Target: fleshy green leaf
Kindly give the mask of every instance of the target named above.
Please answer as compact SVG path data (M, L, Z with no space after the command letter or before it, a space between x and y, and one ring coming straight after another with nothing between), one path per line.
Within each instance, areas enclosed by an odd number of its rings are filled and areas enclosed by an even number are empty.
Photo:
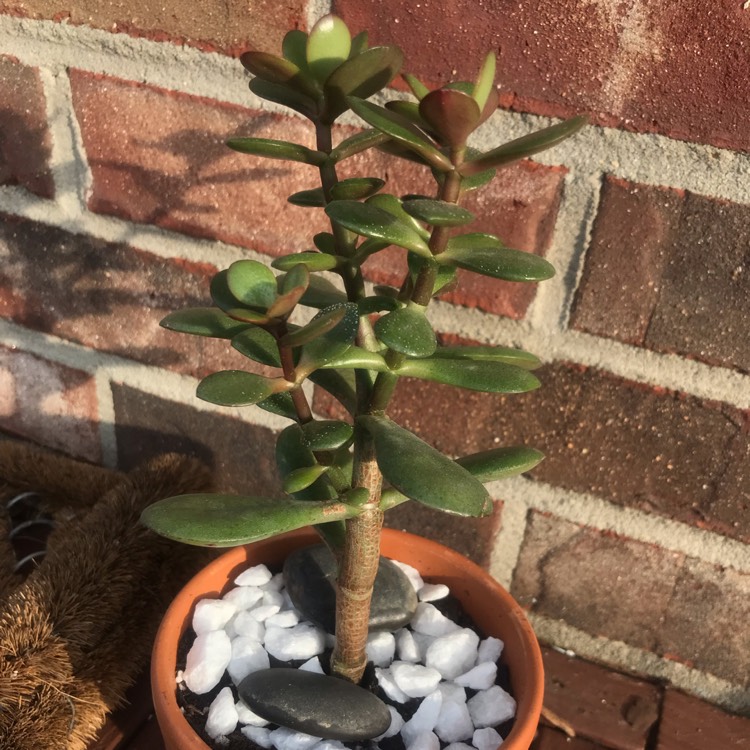
M248 137L238 137L227 140L227 145L234 150L244 153L275 159L300 162L315 166L319 166L326 161L326 154L320 151L313 150L301 145L279 140Z
M391 311L396 309L400 306L398 302L395 298L381 295L374 295L360 299L357 303L360 315L369 315L375 313L386 311Z
M310 307L319 308L324 308L334 304L346 302L347 298L345 294L329 281L319 276L313 275L310 279L310 284L301 300L302 304Z
M323 121L332 122L349 107L347 97L351 95L365 100L389 84L399 71L403 62L403 54L399 48L394 46L377 46L369 49L343 63L330 74L324 87L327 105Z
M427 357L435 351L437 344L435 333L422 310L414 305L397 309L383 316L375 323L374 330L379 340L395 351L415 357Z
M351 178L340 181L331 189L331 195L334 200L361 200L370 197L379 191L385 184L384 180L372 177L366 177L362 178Z
M428 135L403 116L382 107L354 97L349 97L348 102L353 111L370 125L384 133L418 154L434 168L441 171L449 171L453 168L450 159L440 152L436 145Z
M401 246L422 255L431 255L428 245L412 227L399 220L391 214L369 203L346 200L331 202L325 209L329 217L345 228L363 236L386 241L390 244Z
M306 445L303 432L300 425L294 424L284 428L277 438L275 451L276 461L282 480L298 469L315 466L317 462L310 448ZM331 500L336 497L336 493L328 480L321 477L310 486L304 489L294 493L296 498L307 502L312 501Z
M484 109L493 87L496 69L496 57L494 52L490 52L486 57L480 70L474 87L473 96L477 103L480 111Z
M322 188L314 188L296 192L287 198L288 202L294 205L304 207L324 207L326 203L324 194Z
M413 200L406 200L402 203L404 211L417 219L433 226L442 226L453 227L467 224L474 220L474 215L466 209L453 203L431 199L417 199Z
M268 316L275 317L279 318L290 315L306 292L309 281L309 272L305 266L296 265L292 270L303 269L308 274L307 279L277 297L273 304L268 309Z
M253 260L244 259L234 262L227 270L226 280L229 291L241 304L265 310L273 303L277 295L277 283L276 278L272 271L264 264Z
M280 339L279 344L283 346L297 347L310 342L323 335L337 326L346 314L347 308L343 306L323 310L317 315L306 325L298 329L287 334Z
M430 93L429 88L423 84L420 80L413 75L409 74L403 74L402 77L416 97L420 100Z
M285 58L302 70L306 69L307 65L306 53L307 39L307 34L302 30L291 30L286 33L282 42L282 53Z
M304 376L338 358L352 345L358 331L359 323L359 316L356 304L350 303L344 303L322 310L307 326L314 326L317 319L327 319L334 311L344 309L344 314L336 325L332 328L303 346L296 370L298 376Z
M310 373L308 379L322 388L342 404L347 411L352 415L356 409L356 395L354 383L354 375L352 371L348 370L341 371L321 368Z
M349 57L351 58L362 53L368 49L368 32L365 30L357 34L352 38L350 54Z
M389 369L382 355L376 352L372 352L360 347L352 345L344 352L326 364L325 367L330 368L340 368L349 369L353 368L364 369L379 371L386 371Z
M356 251L351 260L358 265L364 262L367 257L384 249L389 246L389 243L385 241L374 239L365 239L356 249Z
M321 465L315 465L308 467L303 467L292 471L283 479L283 488L285 492L292 494L303 491L308 488L325 473L327 472L328 467Z
M415 102L403 100L394 100L386 102L385 106L389 111L394 112L412 122L427 133L432 137L435 135L427 122L422 117L419 111L419 105Z
M531 253L505 248L497 238L490 235L478 234L469 234L449 239L446 250L435 258L441 264L448 263L480 274L509 281L525 282L530 281L536 282L545 280L554 276L554 268L548 261Z
M365 150L379 145L388 140L388 136L375 129L360 132L340 142L332 151L329 158L335 163L341 161Z
M437 295L449 285L455 282L456 278L456 270L449 266L443 265L437 267L437 273L434 281L432 295ZM420 270L425 263L429 263L434 265L434 261L425 259L412 253L408 253L407 259L412 281L414 283Z
M283 85L269 82L259 78L254 78L248 83L250 91L262 98L290 108L311 119L318 115L318 106L315 100Z
M247 328L248 324L239 322L225 315L222 311L215 308L191 308L171 313L161 320L160 325L168 330L196 335L226 339L230 339Z
M270 366L281 367L277 344L275 338L267 331L257 326L250 326L232 338L232 347L245 356L259 363Z
M308 251L305 252L287 255L275 259L271 262L272 267L276 268L282 271L288 271L298 265L303 265L312 271L322 271L334 269L338 264L338 259L332 255L316 252Z
M270 83L287 86L303 94L314 98L318 95L319 89L312 78L291 61L262 51L251 51L243 53L240 57L240 61L245 68L256 76Z
M348 28L342 19L332 14L320 18L310 32L307 42L306 57L309 69L313 75L321 84L325 83L331 73L347 59L351 50L351 36Z
M523 369L532 370L537 369L541 364L540 360L534 355L519 349L489 346L462 346L444 347L440 346L435 352L434 357L453 359L467 359L481 361L490 361L503 362Z
M271 499L254 497L211 494L188 494L168 498L148 506L141 516L142 523L160 535L189 544L211 547L231 547L254 542L313 524L324 523L354 516L359 512L357 508L340 502L306 502L288 498Z
M223 406L240 406L254 404L269 397L273 394L292 389L293 385L282 378L269 378L239 370L227 370L210 374L200 382L197 388L196 395L203 400Z
M552 147L571 136L583 127L587 121L586 117L579 116L558 124L524 136L504 144L476 158L467 160L460 169L461 174L467 176L472 175L487 169L502 166L527 157Z
M256 406L271 413L279 415L294 421L298 421L298 417L291 394L287 392L274 394L268 398L258 402Z
M490 482L523 473L532 469L544 458L544 454L537 450L523 446L510 446L488 450L460 458L456 461L481 482Z
M297 263L292 266L284 276L280 283L279 288L282 294L286 294L294 290L299 287L307 288L310 278L310 272L308 267L303 263Z
M354 433L351 424L337 420L314 420L301 426L303 441L312 451L328 451L335 450L348 443Z
M322 232L314 235L313 240L316 247L323 253L334 255L336 254L336 245L334 236L328 232Z
M368 199L367 203L383 210L391 214L404 223L412 228L425 240L429 240L431 234L416 220L404 211L401 200L394 195L387 193L379 193Z
M466 470L414 435L385 417L365 415L357 418L357 422L369 432L374 442L377 463L385 479L395 488L406 496L423 504L451 513L467 516L486 516L492 511L492 502L483 485Z
M497 361L459 359L449 359L438 357L405 360L396 371L400 375L429 380L477 391L500 393L521 393L536 389L540 384L538 379L527 370Z
M478 125L481 117L481 111L475 99L470 95L454 89L443 88L431 92L420 101L419 110L421 116L440 137L441 141L446 145L456 147L464 145L468 137Z

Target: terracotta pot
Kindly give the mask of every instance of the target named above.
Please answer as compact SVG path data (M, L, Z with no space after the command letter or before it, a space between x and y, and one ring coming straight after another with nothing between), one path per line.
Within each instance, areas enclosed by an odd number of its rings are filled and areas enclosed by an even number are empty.
M405 532L383 530L381 551L384 556L398 559L418 569L425 578L447 584L480 629L503 640L505 644L503 659L509 666L513 693L518 703L516 722L511 733L502 745L502 750L528 750L533 739L541 710L543 693L543 669L540 651L534 634L521 609L505 590L481 568L457 553L439 544ZM320 541L315 532L304 530L247 546L233 549L214 561L193 578L174 600L167 612L158 631L152 656L151 679L155 712L168 750L207 750L207 746L193 730L183 716L176 702L175 670L178 641L190 624L196 601L207 596L217 597L229 590L239 572L250 565L262 563L278 568L290 552L299 547Z

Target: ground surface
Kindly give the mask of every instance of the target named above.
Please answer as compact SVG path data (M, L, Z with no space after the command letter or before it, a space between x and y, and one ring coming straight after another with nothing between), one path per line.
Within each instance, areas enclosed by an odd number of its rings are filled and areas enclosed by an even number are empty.
M531 750L750 750L750 719L729 715L711 705L663 686L614 672L588 662L567 656L550 649L543 649L546 674L545 718ZM111 717L89 750L163 750L163 743L152 710L148 680L145 676L130 691L130 704Z

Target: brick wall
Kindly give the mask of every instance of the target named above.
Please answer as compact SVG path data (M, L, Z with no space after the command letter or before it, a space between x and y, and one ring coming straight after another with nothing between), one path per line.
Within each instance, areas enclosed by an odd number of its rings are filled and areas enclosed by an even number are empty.
M733 710L750 710L750 440L750 106L748 101L750 13L739 0L675 3L664 1L507 3L502 0L404 3L335 0L333 7L356 29L368 26L375 41L395 41L405 48L408 69L433 82L472 72L486 48L498 49L502 109L485 125L477 145L494 145L568 113L587 113L594 124L573 140L504 172L477 205L487 229L521 249L545 255L559 268L556 280L522 290L469 275L432 310L433 323L447 338L521 346L543 357L541 391L509 398L461 392L422 382L402 382L393 415L443 450L457 455L512 440L543 448L548 457L531 475L491 485L497 511L490 521L457 520L408 504L391 512L388 523L434 535L484 564L520 599L543 640L610 664L660 678ZM259 410L222 410L194 399L196 380L213 369L247 364L222 344L168 334L156 325L166 311L205 300L211 273L242 256L261 259L309 246L313 227L305 210L284 203L288 193L310 186L305 167L241 157L221 145L230 134L310 140L303 121L253 98L234 54L252 45L275 51L286 28L304 28L330 4L317 0L188 3L180 0L159 3L31 0L0 5L0 429L96 462L128 467L161 449L189 450L215 465L223 487L252 492L278 492L271 438L283 421ZM370 154L367 169L388 174L395 192L418 190L420 173ZM367 268L373 281L393 277L392 259ZM318 393L315 408L324 415L335 407Z

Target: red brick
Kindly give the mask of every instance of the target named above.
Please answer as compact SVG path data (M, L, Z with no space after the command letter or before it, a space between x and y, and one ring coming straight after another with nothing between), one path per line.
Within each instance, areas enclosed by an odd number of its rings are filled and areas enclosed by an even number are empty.
M750 649L750 635L744 625L750 615L750 576L728 569L720 569L684 555L630 539L580 526L549 515L532 512L512 584L512 592L521 604L542 615L561 620L585 632L623 642L713 674L732 683L743 685L747 684L746 657Z
M293 192L317 185L318 171L309 166L236 154L224 145L227 138L240 135L281 138L312 146L311 131L301 120L254 111L74 70L71 74L73 98L93 178L90 209L199 236L209 237L247 246L275 255L309 248L312 234L327 228L323 216L311 217L310 210L286 204L286 197Z
M145 0L116 0L104 3L94 0L76 0L62 5L54 0L24 0L24 2L0 2L0 12L79 25L163 41L168 41L235 54L252 47L272 52L279 52L282 38L288 29L305 27L305 3L301 0L206 0L196 3L185 0L163 0L159 4Z
M577 736L594 741L614 750L644 750L652 727L659 717L661 691L653 684L617 673L583 660L561 654L552 649L542 648L545 676L545 708L572 728Z
M546 459L531 473L531 477L565 489L594 494L620 504L659 514L745 540L750 540L750 515L747 511L750 478L744 463L749 440L744 414L728 407L630 382L600 371L558 363L538 370L543 387L528 394L504 396L478 393L411 379L400 380L389 414L449 455L462 455L498 445L526 444L544 451Z
M568 737L563 733L552 729L546 726L541 726L538 731L537 736L530 750L610 750L603 746L578 737Z
M54 195L54 184L49 165L51 142L47 123L46 100L38 69L23 65L11 57L0 57L0 100L4 103L0 115L0 185L19 185L40 196L51 199Z
M479 4L468 0L446 3L428 0L406 6L398 0L364 3L354 0L335 0L334 7L352 26L370 29L372 38L379 43L396 42L406 51L406 70L437 84L452 78L473 79L483 56L490 50L499 51L499 80L502 106L541 114L564 115L585 111L594 122L743 150L750 148L750 103L740 82L750 78L750 61L746 48L750 16L736 0L690 0L677 6L668 0L623 3L591 2L506 3L490 0Z
M292 206L285 201L289 194L318 185L318 172L308 166L235 154L223 145L228 137L239 134L283 139L311 145L311 129L299 120L246 110L180 94L74 71L71 77L74 99L93 176L92 210L199 236L216 238L274 255L311 248L313 234L330 228L322 211ZM540 254L546 252L553 231L564 171L527 163L503 171L490 187L471 196L466 203L481 216L472 230L496 233L510 246ZM535 285L496 282L474 274L462 274L461 287L447 299L514 317L522 317L535 292ZM373 152L342 164L340 176L371 174L390 177L387 190L398 194L435 191L432 181L423 168ZM404 251L394 251L374 257L367 266L368 277L386 283L400 283L405 267ZM351 131L342 128L342 137Z
M98 403L95 380L88 373L56 363L20 350L0 347L0 428L54 449L95 462L101 462L101 452L98 425Z
M709 748L739 750L750 748L750 720L727 714L716 707L690 696L669 689L665 696L656 750L708 750Z
M127 385L114 383L113 390L119 468L127 470L160 453L173 451L197 457L213 469L217 490L273 497L282 495L274 460L275 436L269 429L241 422L227 413L203 413L188 405L170 401L137 390Z
M747 248L750 243L750 208L682 191L635 184L607 178L572 316L572 325L576 329L658 351L685 355L711 363L750 371L750 337L741 334L750 328L750 275L747 271Z
M210 304L208 285L215 268L162 258L119 244L109 243L18 218L5 217L0 224L0 248L5 260L0 271L0 314L16 323L106 352L199 377L215 370L235 367L253 369L255 365L230 347L228 342L179 334L160 328L159 322L167 313L188 307ZM39 268L44 268L44 283L39 283Z

